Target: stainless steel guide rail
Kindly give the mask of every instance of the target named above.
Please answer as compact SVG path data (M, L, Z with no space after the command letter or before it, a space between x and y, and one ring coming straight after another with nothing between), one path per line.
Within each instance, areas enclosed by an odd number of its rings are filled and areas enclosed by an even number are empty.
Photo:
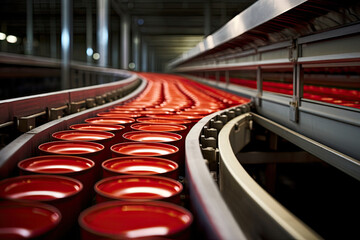
M260 0L241 13L236 16L220 29L206 38L191 50L183 54L169 64L172 70L207 84L254 100L255 108L258 114L344 154L354 159L360 160L360 109L317 101L304 98L304 72L311 74L312 69L326 71L315 80L321 86L327 83L322 78L326 75L330 80L334 76L328 68L335 68L342 69L346 78L348 69L360 69L360 23L359 1L286 1ZM291 95L273 93L263 90L264 73L275 71L280 68L289 75L293 87ZM234 72L242 73L248 71L253 71L256 85L255 89L240 86L230 82L230 75ZM349 77L355 77L357 83L353 85L351 89L358 89L358 71ZM215 80L210 80L209 75L215 76ZM337 78L337 82L341 86L341 78ZM224 77L224 82L220 82L220 76Z
M65 91L61 93L54 93L37 96L33 96L28 98L19 100L22 104L15 108L24 111L29 111L23 108L24 104L22 101L33 106L35 106L37 102L49 103L50 99L54 103L58 103L59 98L57 94L69 96L73 96L79 100L97 96L98 92L106 93L118 90L116 95L108 101L105 99L98 104L94 104L88 109L85 107L80 109L69 115L59 115L59 117L40 126L29 129L24 133L6 146L0 151L0 178L5 178L12 175L16 168L16 163L20 160L36 154L36 146L46 141L49 141L52 132L58 131L66 129L71 125L75 123L81 122L87 118L95 115L114 105L130 100L135 97L143 91L147 84L146 80L140 79L135 75L131 75L128 79L117 82L106 84L99 86L88 87ZM15 103L11 102L7 103L11 105ZM63 101L63 97L59 100ZM40 105L36 107L43 107Z

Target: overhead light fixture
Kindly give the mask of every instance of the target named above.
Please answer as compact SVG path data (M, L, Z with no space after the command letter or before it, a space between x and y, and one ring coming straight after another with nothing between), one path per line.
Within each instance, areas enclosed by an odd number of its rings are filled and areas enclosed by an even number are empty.
M0 32L0 40L5 40L6 38L6 34L2 32Z
M13 35L8 35L6 38L7 42L10 43L16 43L17 41L17 37Z
M98 53L94 53L93 56L94 61L95 60L99 60L100 58L100 54Z
M87 56L91 57L93 54L93 49L91 48L87 48L86 52Z

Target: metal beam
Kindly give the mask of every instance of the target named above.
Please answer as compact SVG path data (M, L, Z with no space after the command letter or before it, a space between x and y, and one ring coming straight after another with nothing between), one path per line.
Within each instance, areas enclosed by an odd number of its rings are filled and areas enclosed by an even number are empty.
M97 0L97 14L98 20L97 31L98 51L100 55L99 64L99 66L106 67L108 63L108 47L109 37L108 20L109 8L109 4L108 0Z
M71 28L72 26L70 12L71 14L71 0L63 0L61 3L61 43L62 63L61 88L64 89L68 89L70 86L70 65L69 67L70 61L71 39Z

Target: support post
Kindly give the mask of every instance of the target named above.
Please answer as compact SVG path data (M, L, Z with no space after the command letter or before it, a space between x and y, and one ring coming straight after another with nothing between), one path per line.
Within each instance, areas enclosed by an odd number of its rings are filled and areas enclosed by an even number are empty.
M130 25L129 18L128 14L123 14L121 17L121 60L122 58L121 65L122 63L121 68L124 69L128 69L129 59L129 45Z
M26 30L26 35L27 39L26 46L26 54L29 55L33 55L33 0L27 0L27 9L26 14L27 12Z
M108 63L108 43L109 39L108 26L108 14L109 4L108 0L98 0L97 3L98 3L97 10L98 16L97 14L98 20L97 29L98 51L100 55L99 64L99 66L104 67L106 67Z
M147 72L148 70L148 64L147 66L148 60L148 54L147 56L148 51L147 44L143 39L142 44L142 66L141 64L142 70L143 72Z
M256 104L259 106L261 106L261 100L263 92L263 83L262 70L260 66L259 67L258 65L256 74L257 82L257 89Z
M87 59L87 63L92 63L92 56L94 52L93 45L93 35L92 16L92 6L91 1L86 0L86 49Z
M70 61L71 39L71 25L72 27L70 14L71 12L71 0L65 0L61 1L61 25L62 23L61 36L62 68L62 75L61 88L64 89L68 89L70 86Z

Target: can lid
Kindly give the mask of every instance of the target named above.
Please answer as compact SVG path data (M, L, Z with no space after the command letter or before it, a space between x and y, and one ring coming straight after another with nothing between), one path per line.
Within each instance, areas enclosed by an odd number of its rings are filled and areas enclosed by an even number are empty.
M112 172L124 174L145 175L149 175L160 174L170 172L178 169L178 164L175 162L167 159L154 157L120 157L118 158L114 158L107 160L102 163L103 168L107 170Z
M145 123L160 124L190 124L191 122L190 120L182 119L166 119L150 117L141 117L137 119L137 122Z
M52 136L56 139L61 140L82 141L99 141L109 139L114 137L115 136L113 133L104 131L94 131L74 130L64 130L66 131L61 131L53 133Z
M83 123L85 124L75 124L70 126L71 129L78 130L83 130L100 131L115 131L124 129L125 127L121 125L99 124Z
M132 142L126 142L122 143L116 144L111 147L111 150L117 153L126 154L124 155L141 156L160 156L172 154L178 152L179 150L176 146L168 145L170 144L158 143L152 143Z
M85 120L85 122L97 124L126 124L135 122L135 119L131 118L119 117L93 117L95 118L90 118Z
M95 191L100 195L111 199L124 200L160 200L168 198L180 194L183 189L182 184L172 179L164 177L154 176L139 176L121 175L123 176L118 176L106 178L98 182L95 186Z
M184 208L170 203L153 201L149 202L135 202L111 201L109 202L101 203L87 209L80 214L79 219L79 223L82 228L94 234L102 237L117 238L137 238L155 236L162 236L166 237L178 234L189 228L193 220L192 214Z
M187 129L187 127L183 125L173 124L160 124L142 123L136 123L131 125L131 128L135 130L148 131L154 131L169 132L173 132L182 131L186 129Z
M182 139L182 136L178 134L169 132L160 132L152 131L154 132L149 131L143 132L145 131L135 131L131 132L128 132L124 134L123 133L123 138L127 139L128 140L143 142L171 142L178 141Z
M14 202L10 201L6 202L0 202L0 216L7 216L0 218L0 239L31 239L39 237L50 231L58 225L61 219L61 214L58 209L49 205L36 202Z
M41 151L42 151L55 154L87 154L91 153L98 152L104 149L104 146L100 144L92 142L70 141L52 141L54 142L50 142L42 144L38 147Z
M61 155L48 155L44 156L41 156L30 158L23 160L18 163L18 168L25 171L30 172L48 174L62 174L66 173L79 172L92 168L95 164L92 160L85 158L75 156Z
M0 198L10 200L28 200L45 201L49 201L57 199L61 199L75 195L83 189L82 183L77 180L67 177L51 175L25 175L27 176L22 176L10 178L0 181Z

